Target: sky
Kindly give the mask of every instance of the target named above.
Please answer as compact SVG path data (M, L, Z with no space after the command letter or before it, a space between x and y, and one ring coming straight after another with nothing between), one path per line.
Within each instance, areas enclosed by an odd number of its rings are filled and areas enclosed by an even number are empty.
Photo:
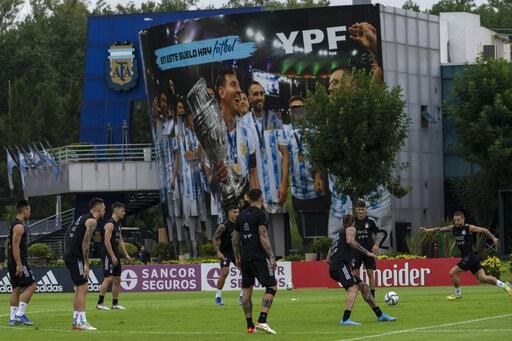
M372 0L372 3L380 3L387 6L401 7L406 0ZM415 2L419 5L422 10L427 8L431 8L433 4L440 0L416 0ZM113 7L119 3L125 5L130 2L135 2L133 3L138 4L145 0L105 0ZM218 4L226 1L224 0L199 0L199 7L205 7L214 4L218 7ZM352 5L352 0L330 0L331 5ZM23 17L27 14L29 10L28 4L28 0L26 2L21 14ZM485 0L475 0L476 4L479 5L488 2ZM94 4L97 0L89 0L90 4Z

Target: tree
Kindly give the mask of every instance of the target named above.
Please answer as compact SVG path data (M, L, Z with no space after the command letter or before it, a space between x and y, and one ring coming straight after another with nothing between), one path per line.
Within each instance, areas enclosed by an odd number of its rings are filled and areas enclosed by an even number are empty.
M453 120L456 133L458 137L457 150L465 159L478 165L480 169L477 173L455 183L459 188L459 196L466 209L468 209L477 220L490 225L495 220L498 206L497 200L499 187L512 185L512 137L510 133L512 129L512 63L502 60L478 60L476 65L466 66L463 72L455 78L453 92L453 102L447 105L448 116Z
M323 86L318 86L316 91L308 100L306 106L308 114L307 119L303 124L305 144L314 169L326 170L337 178L335 186L337 192L348 194L354 204L359 197L377 193L383 188L400 198L409 190L401 185L399 171L406 165L396 162L396 156L406 138L410 120L408 114L404 112L405 103L402 99L400 87L388 89L386 85L373 79L372 75L365 70L353 71L352 79L346 78L340 82L346 85L334 90L330 95Z
M0 32L5 32L7 29L12 28L18 14L21 6L24 0L2 0L0 3Z
M433 5L431 9L426 12L433 15L438 15L442 12L473 12L476 6L474 0L441 0Z
M412 0L408 0L402 5L402 9L410 10L412 11L421 12L419 5Z
M480 5L474 12L481 16L481 24L486 27L499 32L508 34L512 33L512 1L508 0L489 0L487 4Z

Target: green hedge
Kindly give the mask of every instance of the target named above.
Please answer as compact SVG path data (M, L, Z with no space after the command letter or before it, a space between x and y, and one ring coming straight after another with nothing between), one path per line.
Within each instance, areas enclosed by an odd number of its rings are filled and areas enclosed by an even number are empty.
M28 253L29 257L36 258L49 258L51 254L51 251L48 245L41 243L36 243L31 245L30 245L28 249Z

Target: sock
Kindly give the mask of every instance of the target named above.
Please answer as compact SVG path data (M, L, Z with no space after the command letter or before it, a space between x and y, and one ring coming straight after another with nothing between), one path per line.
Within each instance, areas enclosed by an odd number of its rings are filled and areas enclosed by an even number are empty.
M81 323L82 324L87 322L86 315L85 311L81 312L79 312L79 319Z
M375 289L371 290L371 293L374 298L375 298Z
M10 320L14 320L16 312L17 312L18 308L18 306L11 306L10 309Z
M214 297L219 298L222 296L222 290L217 290L216 295L216 296Z
M460 296L462 294L461 289L460 287L455 287L454 290L455 295L459 295Z
M21 316L25 315L27 305L28 305L27 303L20 301L19 305L18 310L15 315L17 316Z
M112 304L113 306L118 305L118 299L113 299Z
M505 287L505 283L499 280L497 280L496 286L501 287L499 288L503 288Z
M96 304L100 305L104 303L104 295L99 295L98 303Z
M242 297L243 295L243 289L242 291L241 289L240 294L239 296Z
M381 309L377 306L378 307L372 308L372 309L376 315L378 317L379 317L383 314L382 313Z
M266 323L268 313L260 312L260 315L258 319L258 323Z
M349 310L345 310L344 313L343 317L343 321L346 321L350 319L351 311Z
M254 324L251 316L250 318L246 318L247 324L247 328L254 328Z
M79 324L77 322L79 312L77 311L73 311L73 324Z

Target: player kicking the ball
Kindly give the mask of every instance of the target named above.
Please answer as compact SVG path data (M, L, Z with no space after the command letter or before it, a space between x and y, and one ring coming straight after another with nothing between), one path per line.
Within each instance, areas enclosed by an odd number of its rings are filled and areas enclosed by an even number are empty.
M272 247L267 231L268 221L266 214L261 208L263 205L263 198L261 190L257 189L252 189L248 194L248 198L251 206L240 213L235 224L235 228L232 241L237 266L241 270L243 294L242 299L242 306L246 317L248 334L252 334L259 330L263 331L268 334L277 334L267 323L267 316L277 290L277 284L275 276L276 262L273 254ZM266 289L263 297L261 311L256 326L253 322L252 317L252 301L251 299L253 288L255 284L255 278Z
M487 276L480 263L481 258L478 252L473 249L474 243L474 233L482 233L487 235L497 247L499 241L487 228L479 227L465 223L465 218L463 213L459 211L455 213L453 217L454 225L444 227L424 228L420 228L420 231L428 233L433 232L452 232L453 235L461 254L462 260L449 271L454 287L454 293L446 298L449 300L454 301L462 298L462 294L460 286L460 280L458 276L462 271L471 271L475 278L481 282L495 285L505 290L508 294L512 296L512 289L508 284L499 280L492 276Z
M222 291L225 281L229 274L230 263L235 263L235 258L233 253L232 240L232 236L236 220L239 213L239 208L235 206L231 206L228 210L228 219L219 225L213 236L212 242L220 261L221 273L217 283L217 292L215 298L215 303L218 305L223 305L222 296Z
M118 303L121 279L120 278L122 272L121 263L121 255L127 260L131 259L127 252L122 236L122 230L121 222L125 215L125 204L116 201L112 206L112 217L106 223L103 230L102 237L104 244L104 251L102 257L104 275L104 279L100 289L98 302L96 308L99 310L110 310L104 303L104 297L110 285L112 285L112 310L125 310L125 308Z
M378 321L394 321L397 319L382 312L378 305L377 305L368 285L362 282L361 279L353 274L351 267L354 256L354 249L368 257L375 257L375 255L367 250L355 240L356 230L354 224L354 217L348 214L343 217L343 227L331 235L332 243L328 253L327 261L329 264L329 273L331 278L341 284L347 292L346 305L342 321L340 321L340 325L360 325L360 323L350 320L350 316L355 302L358 291L360 291L364 299L376 314Z

